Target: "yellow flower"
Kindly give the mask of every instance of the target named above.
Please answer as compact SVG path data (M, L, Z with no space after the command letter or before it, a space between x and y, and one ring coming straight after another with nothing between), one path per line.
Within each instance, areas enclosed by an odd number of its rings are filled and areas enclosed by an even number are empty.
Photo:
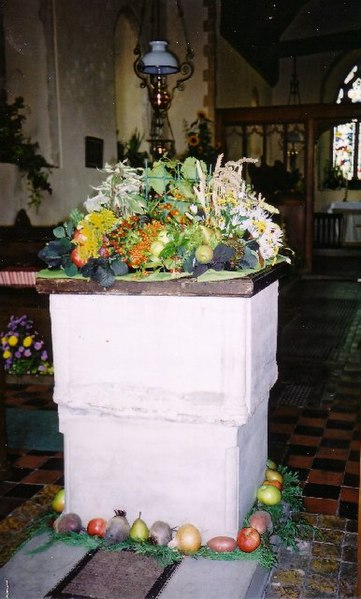
M5 350L3 353L3 357L5 360L11 357L12 354L11 353L9 350Z
M28 336L24 338L23 343L24 347L30 347L32 345L33 341L32 337L30 336Z
M9 345L13 347L17 345L18 341L18 339L15 335L11 335L8 340Z
M103 232L113 228L117 220L114 213L108 209L103 209L102 211L90 213L85 218L86 222L87 221L96 228L101 230Z
M5 336L1 338L1 344L3 344L3 345L7 343L8 342L8 338Z

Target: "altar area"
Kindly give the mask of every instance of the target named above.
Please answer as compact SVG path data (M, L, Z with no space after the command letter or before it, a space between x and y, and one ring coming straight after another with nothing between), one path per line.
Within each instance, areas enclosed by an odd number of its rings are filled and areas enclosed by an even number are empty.
M361 201L336 201L331 203L327 213L334 214L342 214L341 239L342 245L346 246L355 245L361 245Z

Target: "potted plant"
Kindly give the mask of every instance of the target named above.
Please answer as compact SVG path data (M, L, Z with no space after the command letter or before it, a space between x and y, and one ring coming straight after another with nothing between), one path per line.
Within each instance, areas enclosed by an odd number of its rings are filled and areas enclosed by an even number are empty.
M42 193L46 191L51 194L52 189L48 181L48 177L51 171L51 166L39 152L39 143L30 141L32 140L23 133L23 124L26 118L22 111L24 110L24 101L22 97L17 97L13 103L9 104L4 98L0 100L0 162L13 164L17 166L22 176L26 176L29 193L29 200L28 204L38 210L42 200Z

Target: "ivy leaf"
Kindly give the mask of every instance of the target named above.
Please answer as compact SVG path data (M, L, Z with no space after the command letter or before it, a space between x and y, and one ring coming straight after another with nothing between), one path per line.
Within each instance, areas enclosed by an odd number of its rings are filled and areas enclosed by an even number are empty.
M193 252L188 256L186 257L183 263L183 268L186 272L191 273L192 273L194 264L195 257L195 253Z
M110 267L113 272L115 276L122 276L128 273L129 271L127 264L119 258L118 257L110 263Z
M64 225L65 231L68 238L71 238L73 234L75 228L73 222L71 221L64 223Z
M62 266L64 262L64 257L68 255L72 249L72 245L70 241L65 237L57 240L50 241L44 248L42 248L39 252L37 256L47 264L49 268L56 268Z
M212 263L213 261L214 265L218 264L222 264L223 265L231 260L235 253L235 249L230 247L225 244L218 244L215 249L214 248Z
M82 275L89 278L97 283L104 288L109 288L113 284L115 280L115 276L108 261L102 258L98 259L92 257L80 270Z
M251 250L249 246L246 246L244 251L244 255L243 257L239 262L237 266L241 269L247 268L248 269L254 269L258 267L259 265L259 258L258 253L252 250Z
M72 277L76 276L78 273L78 269L74 263L70 260L63 264L64 271L67 276Z
M247 246L250 250L257 251L258 251L259 247L259 243L255 240L252 240L247 242Z
M59 226L53 229L53 233L56 238L62 238L66 236L66 232L64 228L64 226Z
M194 277L198 277L206 272L210 267L210 265L208 264L201 264L197 263L194 268L192 275L193 273Z
M91 278L100 285L104 288L108 288L112 286L115 280L115 276L110 268L109 264L104 264L106 265L99 264L95 269Z

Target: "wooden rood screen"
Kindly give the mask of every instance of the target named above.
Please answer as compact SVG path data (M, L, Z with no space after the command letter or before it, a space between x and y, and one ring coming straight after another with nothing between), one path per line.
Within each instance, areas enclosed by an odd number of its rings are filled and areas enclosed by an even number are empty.
M289 169L296 166L304 177L305 186L304 201L304 221L298 234L302 234L303 242L300 247L303 252L302 260L308 271L312 269L314 226L315 150L315 146L320 135L337 124L357 118L361 120L361 104L307 104L295 105L231 108L216 110L216 138L220 143L227 160L238 159L243 156L261 158L263 162L272 165L278 159Z

